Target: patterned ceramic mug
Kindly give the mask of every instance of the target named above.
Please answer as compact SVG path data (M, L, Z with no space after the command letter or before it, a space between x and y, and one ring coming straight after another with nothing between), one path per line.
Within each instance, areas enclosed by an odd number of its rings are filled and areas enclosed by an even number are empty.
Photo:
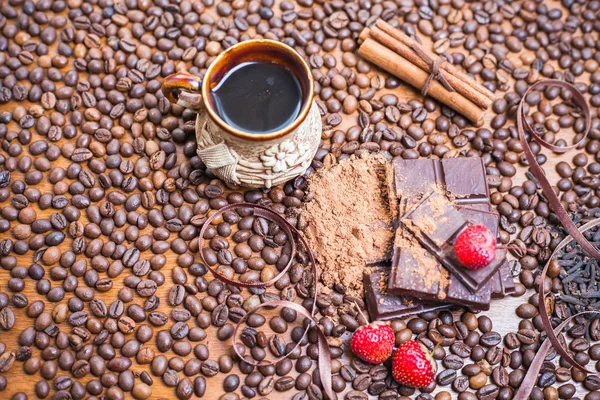
M256 188L278 185L304 173L309 166L319 145L322 131L321 118L316 104L313 100L313 79L311 71L305 60L290 47L277 41L256 39L239 43L226 50L212 62L206 72L204 79L185 73L177 73L169 76L164 80L162 90L168 100L198 112L196 124L197 152L200 158L211 171L229 185ZM250 61L276 62L284 66L296 76L302 89L302 105L298 116L292 123L280 130L264 134L248 133L228 125L218 114L211 100L210 91L224 76L230 70L238 64Z

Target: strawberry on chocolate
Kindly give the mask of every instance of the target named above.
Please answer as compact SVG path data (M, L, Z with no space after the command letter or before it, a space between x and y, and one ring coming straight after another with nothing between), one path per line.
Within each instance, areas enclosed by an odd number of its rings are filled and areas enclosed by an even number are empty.
M474 225L468 227L462 232L458 236L454 244L454 251L457 259L465 268L474 270L486 267L496 258L496 239L490 230L486 226L480 225Z
M366 362L373 364L379 364L385 361L391 356L395 341L394 331L389 326L382 322L372 322L371 324L363 326L357 329L353 335L350 344L352 351L357 357Z
M437 364L425 346L419 342L411 340L400 345L397 350L392 361L392 373L395 380L400 384L416 388L421 388L427 386L433 382L437 368Z

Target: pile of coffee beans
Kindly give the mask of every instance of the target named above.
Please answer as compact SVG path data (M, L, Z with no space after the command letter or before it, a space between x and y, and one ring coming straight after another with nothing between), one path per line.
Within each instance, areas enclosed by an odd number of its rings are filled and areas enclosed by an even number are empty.
M363 298L347 295L343 286L318 291L305 254L299 253L289 271L269 289L242 290L215 280L199 260L197 236L207 218L225 205L246 202L270 206L302 231L307 223L300 210L311 197L304 176L271 190L233 191L216 179L196 155L194 112L169 103L161 93L162 78L179 70L202 76L220 52L241 41L259 37L283 41L307 58L315 79L316 100L324 123L321 146L307 174L334 161L376 151L389 159L398 158L482 156L485 161L493 202L501 216L500 242L514 245L512 266L519 296L537 284L540 270L564 235L532 175L526 175L526 163L514 124L516 107L529 85L544 76L574 83L592 105L592 128L585 146L556 163L556 188L566 208L581 215L600 206L600 123L596 107L600 106L599 1L485 0L279 0L7 0L0 2L0 330L0 388L3 398L101 399L194 397L324 399L317 364L316 326L301 338L309 322L286 308L251 315L239 333L240 352L261 363L259 367L240 359L230 348L235 323L262 302L279 299L310 303L316 294L317 318L332 350L333 390L346 400L378 399L511 399L543 338L535 295L515 311L522 320L505 338L493 330L491 319L465 311L456 315L444 311L391 322L398 344L415 337L433 350L441 368L434 384L420 390L399 386L391 377L388 366L369 366L352 357L346 344L349 334L365 322ZM452 110L417 94L395 78L381 72L356 56L358 33L380 17L418 39L497 94L485 126L476 128ZM268 281L278 273L280 252L287 237L255 216L230 213L215 221L207 232L211 260L246 282ZM570 104L568 91L550 89L525 97L532 120L547 141L562 145L571 143L559 131L582 133L586 122ZM575 382L589 392L585 399L600 399L600 380L568 366L554 351L547 357L531 399L575 399ZM580 363L600 360L600 323L581 319L568 329L569 349ZM557 321L573 311L564 295L553 307ZM547 284L556 293L563 293L558 267ZM531 144L540 165L548 161L538 145ZM265 362L284 354L289 356L273 365Z

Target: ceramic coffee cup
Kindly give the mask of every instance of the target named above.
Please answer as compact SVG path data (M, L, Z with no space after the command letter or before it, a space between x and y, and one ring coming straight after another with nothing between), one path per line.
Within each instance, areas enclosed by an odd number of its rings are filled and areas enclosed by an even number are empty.
M277 41L256 39L239 43L229 48L217 57L207 70L203 79L186 73L176 73L165 78L162 89L165 97L174 103L198 111L196 125L197 153L206 166L217 176L229 185L254 188L269 187L283 183L304 173L309 166L319 145L322 131L321 118L316 104L313 100L313 78L309 67L305 60L292 48ZM231 69L242 63L251 61L272 62L281 64L295 75L302 89L302 102L300 112L292 123L277 131L261 134L245 132L229 125L219 116L211 99L210 92Z

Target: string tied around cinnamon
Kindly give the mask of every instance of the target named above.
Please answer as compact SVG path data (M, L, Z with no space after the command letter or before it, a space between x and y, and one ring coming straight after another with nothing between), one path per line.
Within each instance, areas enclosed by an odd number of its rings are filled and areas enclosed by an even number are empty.
M429 54L416 42L411 42L410 48L424 61L430 66L431 72L421 91L422 96L426 96L429 90L431 84L433 80L438 81L444 88L450 92L454 92L455 91L451 84L447 80L443 74L441 70L442 65L447 61L440 57L433 57Z

